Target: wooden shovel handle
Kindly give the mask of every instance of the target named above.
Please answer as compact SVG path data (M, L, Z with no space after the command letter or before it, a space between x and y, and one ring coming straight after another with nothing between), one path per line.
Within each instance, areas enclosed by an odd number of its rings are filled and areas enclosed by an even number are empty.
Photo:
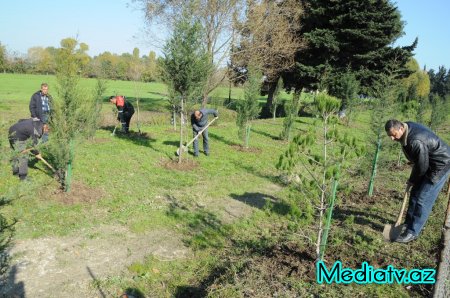
M398 216L397 221L395 224L395 226L399 226L401 223L404 211L406 207L406 204L408 200L408 193L409 189L407 186L407 189L405 191L402 205L401 210Z
M54 172L56 172L56 170L43 158L39 156L36 157L39 159L45 164Z
M186 147L186 148L196 140L203 132L204 131L217 119L219 118L217 117L216 117L210 121L203 129L199 131L195 137L187 143L184 147Z

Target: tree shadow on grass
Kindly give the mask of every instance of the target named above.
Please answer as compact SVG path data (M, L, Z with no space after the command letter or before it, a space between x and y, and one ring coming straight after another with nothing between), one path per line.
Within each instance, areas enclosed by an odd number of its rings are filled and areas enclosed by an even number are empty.
M212 248L221 248L223 245L230 232L229 227L223 223L216 214L199 207L193 206L188 206L186 203L179 200L173 196L168 196L167 198L169 202L169 208L167 212L167 215L174 218L184 226L184 232L187 237L184 239L184 243L189 246L199 249Z
M260 193L259 192L253 193L247 192L241 195L234 194L230 194L230 197L236 200L244 203L250 206L260 209L267 209L278 214L283 215L289 214L291 210L291 206L286 203L281 201L275 197L271 195Z
M240 144L236 142L225 139L225 138L214 133L209 132L208 134L210 138L221 142L227 145L232 146L239 146Z
M234 162L234 164L235 166L244 170L251 174L261 178L266 179L275 184L279 184L280 182L280 178L277 176L271 175L267 173L262 172L255 167L256 166L246 165L241 162Z
M272 140L279 141L284 141L278 136L276 136L264 131L259 130L252 128L251 130L256 133L261 135L272 139Z
M152 138L148 133L143 132L139 133L140 132L131 131L127 134L124 133L118 130L120 129L118 128L115 133L113 137L126 140L131 142L136 145L148 147L156 151L158 151L153 147L152 143L156 142L156 139ZM108 131L112 133L113 132L115 127L113 126L102 126L100 129Z
M384 225L377 222L372 219L376 219L379 221L388 223L389 219L385 217L381 216L377 213L358 209L349 207L341 208L343 207L335 206L333 213L333 218L341 223L345 221L349 217L353 215L355 223L364 226L370 226L373 230L378 231L383 231Z

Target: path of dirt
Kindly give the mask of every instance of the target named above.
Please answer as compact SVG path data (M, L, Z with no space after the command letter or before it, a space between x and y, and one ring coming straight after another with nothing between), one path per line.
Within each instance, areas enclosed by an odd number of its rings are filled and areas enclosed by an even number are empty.
M78 236L68 237L51 237L20 241L14 242L9 252L11 259L11 270L6 284L0 288L0 296L11 297L99 297L103 296L93 285L94 281L111 275L115 276L126 270L127 266L136 261L143 260L145 256L152 255L159 259L170 260L188 257L190 252L182 243L179 235L167 230L154 231L147 234L135 234L120 226L105 226L92 230L88 230Z

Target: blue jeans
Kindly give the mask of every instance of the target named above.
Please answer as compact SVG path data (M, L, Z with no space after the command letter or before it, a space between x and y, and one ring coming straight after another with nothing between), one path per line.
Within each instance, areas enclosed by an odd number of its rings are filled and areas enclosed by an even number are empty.
M209 153L209 145L208 140L209 142L208 135L208 129L206 129L202 132L203 140L203 149L205 154L208 155ZM194 155L197 156L198 156L199 153L198 138L193 142L194 150ZM194 129L193 131L193 137L197 136L198 132L197 133Z
M410 200L407 212L405 223L406 223L408 232L412 233L413 235L418 236L423 228L432 210L432 208L436 200L450 173L450 171L443 175L443 176L437 183L433 184L429 179L425 177L420 184L413 186L411 192L410 196Z

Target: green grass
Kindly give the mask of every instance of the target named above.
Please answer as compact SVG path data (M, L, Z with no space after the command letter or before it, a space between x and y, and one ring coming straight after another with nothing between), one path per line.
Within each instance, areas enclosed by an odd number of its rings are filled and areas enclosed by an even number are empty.
M371 295L375 297L393 296L405 296L411 293L402 286L345 286L339 285L319 286L306 275L290 277L283 264L276 257L280 247L294 245L292 262L311 250L311 245L304 235L314 238L314 228L296 217L302 213L301 202L309 200L280 182L280 174L275 167L279 157L287 147L287 143L277 139L282 129L283 119L253 121L250 143L255 152L244 152L236 149L242 142L238 138L232 111L219 107L228 116L220 118L210 130L211 156L202 155L195 161L190 154L187 159L198 164L192 171L173 170L164 166L174 160L179 134L171 131L169 121L150 125L148 121L141 127L147 138L114 136L107 128L99 129L92 140L80 140L76 147L72 195L67 197L55 194L58 185L41 162L30 168L31 184L21 184L11 174L8 160L9 150L6 140L7 125L22 117L28 117L28 104L31 94L38 90L41 82L49 82L51 93L55 87L55 77L47 76L0 74L0 106L8 112L1 114L0 151L4 157L0 162L0 192L14 201L0 210L7 219L17 218L15 238L20 239L77 235L87 229L94 229L100 225L123 226L138 235L161 229L169 230L181 237L191 253L187 258L168 261L158 259L151 255L142 261L131 264L126 272L95 281L94 286L114 293L131 287L147 295L162 297L194 294L205 295L208 290L212 297L224 297L263 296L276 288L285 290L284 295L311 295L328 296ZM368 177L346 172L337 203L326 258L330 264L338 260L355 268L362 261L384 264L391 263L397 267L420 268L437 266L429 255L435 253L443 220L446 201L441 197L421 239L410 246L398 244L386 244L382 241L380 227L394 220L400 202L396 198L408 174L408 169L392 171L387 168L395 157L390 156L380 168L375 188L379 196L373 201L358 201L358 195L365 190ZM159 83L140 85L143 111L158 112L164 117L170 117L165 109L165 86ZM339 128L367 144L370 138L368 113L362 109L349 127L338 124ZM109 81L106 95L118 93L135 100L137 88L133 82ZM314 123L314 119L300 116L294 126L295 133L301 133ZM219 88L212 96L218 98L228 98L228 88ZM87 88L95 86L95 79L82 79L81 85ZM425 297L428 290L414 287L413 294ZM353 161L355 168L365 167L370 161ZM232 97L237 100L242 94L242 89L234 88ZM299 268L314 268L313 262L304 262ZM110 113L111 107L105 102L103 116ZM80 194L94 193L85 201ZM269 275L270 271L279 269L280 275ZM133 117L131 130L136 131L136 123ZM308 95L305 101L312 102Z

